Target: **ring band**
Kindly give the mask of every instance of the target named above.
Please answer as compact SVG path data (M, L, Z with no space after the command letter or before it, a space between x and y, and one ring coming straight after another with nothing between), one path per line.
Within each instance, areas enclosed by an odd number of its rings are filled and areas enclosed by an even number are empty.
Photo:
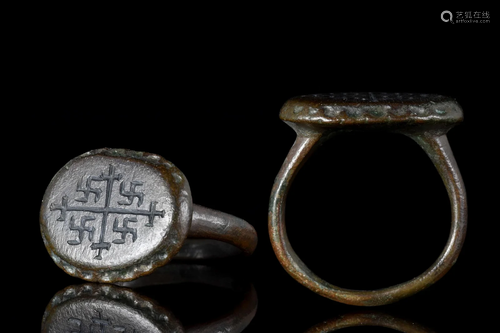
M189 185L183 173L170 162L158 155L122 149L111 149L105 148L88 152L71 160L56 174L47 188L42 203L40 214L41 233L47 250L57 265L69 274L90 281L109 282L128 281L149 273L170 261L180 250L187 237L215 239L237 247L246 255L252 254L257 244L257 236L253 227L243 220L231 215L193 204Z
M234 246L242 250L245 255L251 255L255 249L257 242L257 238L255 230L252 226L245 221L232 215L197 205L193 203L193 213L191 226L188 235L189 238L204 239L211 239L224 242Z
M361 306L374 306L392 303L421 291L440 279L450 269L457 259L463 244L466 232L467 210L465 190L461 176L447 139L446 134L453 126L462 121L463 117L462 110L456 101L448 97L437 95L418 94L354 93L299 96L288 100L281 109L280 118L296 131L297 137L276 178L270 199L269 218L269 230L272 246L281 264L289 274L302 284L320 295L342 303ZM452 208L452 224L447 244L437 260L422 274L406 282L386 288L375 290L354 290L338 287L323 280L311 271L301 260L294 251L287 237L285 222L285 206L287 194L291 184L298 171L317 146L333 134L358 130L381 130L401 133L410 137L420 145L435 165L446 187Z

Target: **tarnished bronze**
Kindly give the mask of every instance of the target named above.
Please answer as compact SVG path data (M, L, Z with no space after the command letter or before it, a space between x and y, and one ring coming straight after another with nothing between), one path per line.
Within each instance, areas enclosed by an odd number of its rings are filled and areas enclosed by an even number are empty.
M280 118L296 131L297 137L275 181L270 199L269 218L269 232L273 248L280 262L289 274L302 284L320 295L342 303L363 306L373 306L391 303L414 294L426 288L438 280L450 269L457 259L465 239L467 214L465 190L461 176L447 139L446 134L450 128L463 120L462 109L454 99L440 95L385 93L337 93L332 94L299 96L288 100L281 109ZM288 240L285 224L285 204L288 191L297 172L316 147L333 135L342 132L359 130L364 131L380 130L400 133L408 136L418 143L432 160L446 187L452 205L452 219L450 235L446 245L439 257L425 272L411 280L391 287L375 290L354 290L338 287L323 280L311 271L295 253Z
M41 232L46 248L57 265L69 274L90 281L109 282L128 281L148 273L170 261L181 249L186 238L201 239L210 239L212 243L202 242L197 251L191 251L194 245L191 240L190 250L181 255L190 258L211 257L210 248L223 249L233 245L249 256L257 245L257 236L253 227L243 220L230 215L193 204L189 185L183 173L170 162L158 155L122 149L110 149L106 148L88 152L69 161L54 177L47 188L42 203L40 214ZM216 240L230 244L225 247L212 245ZM218 250L215 256L221 256Z

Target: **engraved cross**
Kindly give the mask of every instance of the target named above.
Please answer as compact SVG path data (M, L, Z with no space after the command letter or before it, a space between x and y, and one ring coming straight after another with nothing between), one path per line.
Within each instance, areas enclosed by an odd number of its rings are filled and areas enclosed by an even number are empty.
M114 166L110 164L107 175L103 171L99 177L89 176L86 183L86 188L82 187L83 179L78 181L76 191L85 193L83 197L75 199L75 201L87 203L89 198L90 193L94 193L96 204L99 200L102 192L101 188L92 188L92 182L105 182L105 200L104 207L100 207L92 206L88 207L82 206L70 206L68 203L68 196L63 195L60 206L53 203L50 206L50 211L59 210L60 214L56 221L65 221L67 212L85 212L89 213L102 214L101 227L98 242L94 242L94 236L95 228L87 226L86 223L95 219L94 217L85 215L80 219L80 225L76 225L74 217L70 217L70 230L78 231L78 238L67 242L70 245L80 245L84 237L84 232L88 233L89 240L93 242L90 247L98 252L94 258L98 260L102 260L102 249L109 250L112 244L105 241L107 220L110 214L117 214L141 216L148 217L148 222L144 225L147 227L153 227L154 217L164 217L165 211L156 209L157 202L151 200L149 210L141 209L129 209L114 207L110 207L110 204L114 182L122 179L122 174L116 174ZM137 217L125 217L123 221L123 227L118 227L118 220L116 217L113 226L113 231L121 233L122 237L113 241L114 244L125 244L125 239L127 234L131 234L133 243L137 238L137 230L128 226L128 222L138 222ZM138 198L137 206L141 205L144 198L144 193L135 191L137 186L143 185L143 182L137 181L132 181L130 187L130 191L125 191L123 181L120 185L120 194L128 199L128 201L119 201L118 204L130 206L133 202L134 198Z

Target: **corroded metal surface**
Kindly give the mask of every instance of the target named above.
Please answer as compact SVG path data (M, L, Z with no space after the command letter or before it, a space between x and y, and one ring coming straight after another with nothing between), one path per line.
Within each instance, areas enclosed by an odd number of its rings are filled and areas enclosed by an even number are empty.
M235 235L244 235L255 234L255 231L253 227L243 220L225 213L197 205L194 205L195 209L193 211L191 229L190 227L189 238L208 238L224 242L243 250L246 255L251 255L253 252L257 244L257 237L235 237Z
M400 127L405 126L438 124L440 128L447 128L452 126L463 119L462 111L459 105L451 98L445 96L428 94L398 93L337 93L333 94L322 94L299 96L288 100L281 109L280 118L284 121L339 129L360 128L372 128L380 127L384 129L388 127Z
M273 248L280 262L290 275L306 287L323 296L339 302L355 305L370 306L392 303L426 288L441 278L457 260L465 238L467 214L465 191L460 173L446 136L447 131L463 119L461 107L451 98L437 95L417 94L359 93L341 93L337 94L302 96L293 98L286 102L281 111L280 117L297 132L297 137L275 181L271 195L269 213L269 231ZM452 221L450 234L447 244L439 257L428 270L411 280L391 287L377 290L350 290L333 285L323 280L311 271L297 256L288 240L285 223L285 206L287 194L294 177L316 147L336 133L354 130L383 130L401 133L410 137L421 146L431 159L445 184L452 206Z
M126 281L151 272L171 260L179 251L187 237L200 238L212 238L227 242L238 247L247 255L252 254L257 242L257 236L252 226L239 218L193 204L188 182L182 172L170 162L157 155L121 149L100 149L86 153L71 160L53 178L44 195L40 215L40 224L43 239L47 249L56 264L69 274L86 280L103 282Z
M120 285L101 284L89 283L67 287L57 293L50 301L46 308L42 321L42 332L131 332L187 332L191 333L228 332L241 332L251 322L255 315L257 307L257 295L252 285L231 274L209 266L178 264L173 264L162 267L150 275L139 278L133 281L119 283ZM180 283L193 283L213 285L218 288L231 289L238 301L229 312L205 322L186 327L166 305L142 295L132 288L151 286L161 286ZM200 314L190 313L195 317Z

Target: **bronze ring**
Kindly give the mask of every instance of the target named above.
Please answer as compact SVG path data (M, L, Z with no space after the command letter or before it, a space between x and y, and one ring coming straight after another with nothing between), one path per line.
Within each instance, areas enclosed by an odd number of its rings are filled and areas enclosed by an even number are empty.
M109 282L128 281L149 273L170 261L181 249L186 238L207 239L225 242L240 249L246 255L252 254L257 244L257 236L253 227L245 221L234 216L193 204L189 185L183 173L170 162L158 155L122 149L111 149L105 148L88 152L69 161L52 179L43 198L40 214L41 232L46 248L57 265L69 274L90 281ZM197 252L203 256L208 252L204 250Z
M320 295L342 303L363 306L374 306L392 303L421 291L441 278L456 261L462 247L466 232L467 211L465 190L461 176L447 139L446 132L464 119L461 108L453 98L437 95L402 93L340 93L333 94L299 96L288 100L280 110L280 118L297 132L297 137L275 181L270 199L269 220L269 232L273 248L281 264L289 274L302 284ZM452 206L452 222L450 234L446 245L439 257L424 273L406 282L386 288L375 290L357 290L345 289L326 282L312 272L297 256L288 240L285 224L285 205L288 191L295 176L314 148L336 133L356 130L382 130L400 133L408 136L418 143L431 159L438 171L446 187Z

